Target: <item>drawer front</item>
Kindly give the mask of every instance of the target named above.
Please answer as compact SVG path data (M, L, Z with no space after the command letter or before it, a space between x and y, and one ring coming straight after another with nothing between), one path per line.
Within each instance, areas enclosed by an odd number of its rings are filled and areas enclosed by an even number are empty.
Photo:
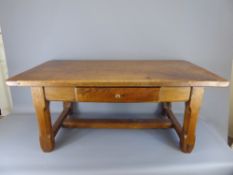
M171 102L188 101L190 94L190 87L170 87L138 88L88 88L68 87L45 87L45 96L47 100L54 101L61 101L94 102L111 102L116 103L144 102Z
M160 88L76 88L76 91L77 101L84 102L112 102L116 103L125 102L150 102L157 101L159 97L159 92Z

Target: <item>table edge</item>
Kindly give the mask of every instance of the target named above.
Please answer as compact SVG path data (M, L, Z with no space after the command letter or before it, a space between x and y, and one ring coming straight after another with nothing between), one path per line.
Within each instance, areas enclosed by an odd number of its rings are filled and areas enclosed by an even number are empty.
M55 86L84 87L156 87L160 86L181 87L189 87L193 86L198 87L228 87L230 83L228 83L230 82L225 80L219 81L165 81L161 82L151 81L147 81L143 82L143 81L118 82L114 81L110 82L102 81L104 82L98 81L99 82L91 81L81 81L75 82L72 80L64 82L64 81L37 81L25 81L21 80L15 81L8 79L5 83L9 86Z

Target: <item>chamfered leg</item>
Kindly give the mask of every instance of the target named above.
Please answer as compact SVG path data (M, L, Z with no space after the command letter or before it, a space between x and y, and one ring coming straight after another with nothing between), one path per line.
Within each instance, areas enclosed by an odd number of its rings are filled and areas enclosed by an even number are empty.
M183 126L183 135L181 139L180 140L180 146L182 151L186 153L190 153L193 149L195 144L195 132L198 118L202 100L204 91L204 88L202 87L192 87L190 95L190 99L185 104L185 110Z
M165 116L166 114L166 110L165 103L166 103L167 105L168 103L171 108L171 103L170 102L162 102L158 105L160 105L160 115Z
M68 108L69 108L69 112L68 115L70 115L74 114L74 106L75 106L74 102L70 102L64 101L63 104L63 110L67 109Z
M52 127L50 114L49 107L49 100L48 102L45 98L44 89L43 87L33 87L31 88L32 94L33 102L37 118L39 129L39 135L40 143L41 147L44 152L49 152L53 150L55 145L53 129Z

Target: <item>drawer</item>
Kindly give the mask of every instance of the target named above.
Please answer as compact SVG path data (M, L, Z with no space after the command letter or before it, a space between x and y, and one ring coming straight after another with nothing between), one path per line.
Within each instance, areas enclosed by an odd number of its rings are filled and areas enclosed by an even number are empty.
M61 101L94 102L110 102L114 103L147 102L171 102L188 101L190 94L190 87L165 87L131 88L113 88L99 87L95 88L69 87L44 87L46 100L55 101Z
M160 88L77 88L76 91L77 101L84 102L112 102L116 103L125 102L150 102L157 101L159 97L159 92Z

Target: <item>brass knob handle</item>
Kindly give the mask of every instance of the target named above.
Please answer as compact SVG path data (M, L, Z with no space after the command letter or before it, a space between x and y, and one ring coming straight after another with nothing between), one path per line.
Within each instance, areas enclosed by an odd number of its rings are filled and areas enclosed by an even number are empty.
M115 98L119 99L120 97L121 99L121 94L115 94Z

